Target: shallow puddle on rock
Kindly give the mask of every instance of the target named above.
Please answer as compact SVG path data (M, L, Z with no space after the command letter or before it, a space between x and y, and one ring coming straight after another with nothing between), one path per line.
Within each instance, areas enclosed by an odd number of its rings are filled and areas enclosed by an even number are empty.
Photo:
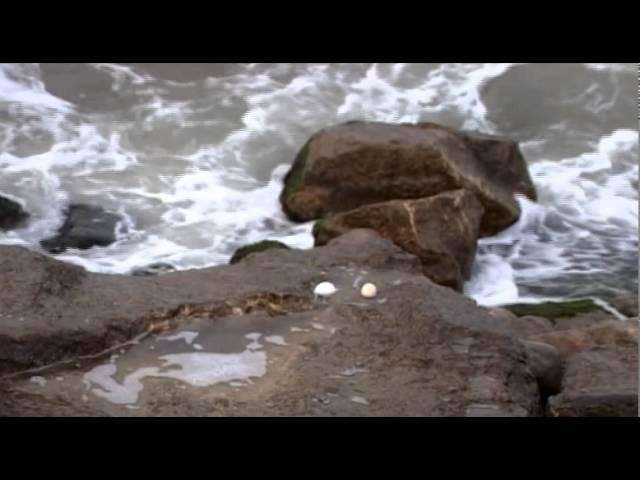
M190 346L198 336L198 332L190 331L182 331L182 332L169 336L164 336L158 337L158 340L172 341L183 340Z
M181 382L174 388L197 387L208 387L223 384L233 387L245 387L267 374L267 344L271 344L273 349L290 346L286 339L293 325L299 324L300 319L293 315L289 317L260 317L246 318L238 317L197 321L185 326L171 334L149 338L139 344L133 346L121 357L112 356L110 362L95 367L83 375L84 394L90 394L118 405L135 405L145 389L145 382L160 379Z
M288 346L288 344L282 336L276 335L271 335L273 336L269 336L265 337L265 341L272 344L280 346Z
M114 403L122 405L135 404L144 388L143 380L147 378L160 378L176 380L194 387L205 387L232 381L246 380L264 376L266 372L267 356L266 352L260 351L254 340L252 348L239 353L217 353L203 352L181 353L162 355L156 359L162 364L158 366L140 368L125 376L121 382L116 379L116 374L119 369L117 364L113 363L98 366L86 373L83 378L83 382L90 393ZM125 363L129 359L123 359L120 363Z
M32 383L43 387L47 385L47 381L45 377L39 376L33 376L28 380Z

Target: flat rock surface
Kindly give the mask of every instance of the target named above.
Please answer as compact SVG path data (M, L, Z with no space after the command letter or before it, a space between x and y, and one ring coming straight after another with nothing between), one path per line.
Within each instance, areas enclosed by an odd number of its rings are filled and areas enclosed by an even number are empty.
M315 415L528 416L541 414L538 387L522 344L511 335L507 324L450 289L436 285L422 275L420 262L371 231L355 230L323 247L306 251L272 250L251 255L237 265L151 277L99 276L19 248L0 248L0 265L13 273L0 279L0 335L3 376L0 415ZM315 285L323 280L334 282L338 292L327 299L314 299L311 293ZM358 287L365 281L378 285L378 295L372 299L361 298ZM62 362L39 370L32 368L53 362Z

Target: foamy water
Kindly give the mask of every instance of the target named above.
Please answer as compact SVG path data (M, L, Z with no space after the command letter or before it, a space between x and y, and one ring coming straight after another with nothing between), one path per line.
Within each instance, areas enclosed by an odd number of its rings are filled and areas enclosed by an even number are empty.
M127 227L113 246L68 252L57 257L97 272L122 273L157 262L169 263L180 269L201 268L226 262L237 246L266 238L277 239L299 249L312 247L311 224L294 225L283 216L278 200L284 174L301 145L318 129L351 119L396 122L434 121L454 127L508 135L520 141L541 200L536 205L522 198L523 215L519 223L494 238L482 239L472 280L467 285L467 294L488 305L533 298L596 297L607 298L621 291L637 291L638 251L638 145L635 64L286 64L134 65L106 64L0 64L0 193L20 201L33 216L26 229L0 234L0 244L22 244L39 251L38 241L54 233L63 220L61 212L68 203L94 203L121 214Z

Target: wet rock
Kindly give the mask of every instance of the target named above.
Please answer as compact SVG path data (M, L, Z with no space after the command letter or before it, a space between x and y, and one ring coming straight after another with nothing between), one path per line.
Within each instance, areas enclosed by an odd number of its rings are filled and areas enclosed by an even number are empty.
M132 270L131 274L135 276L149 276L167 273L171 271L175 271L175 266L171 264L163 262L158 262L142 267Z
M165 330L190 324L231 330L211 330L210 338L226 338L248 323L253 332L262 324L308 327L287 339L287 347L265 343L270 360L265 375L233 393L233 402L219 402L229 394L228 386L180 389L170 380L155 379L135 409L126 409L92 394L83 402L82 373L60 364L65 382L49 381L45 389L19 377L10 378L12 394L0 407L13 412L20 409L20 395L32 394L29 410L53 416L62 410L117 415L306 415L525 416L541 414L538 384L527 363L527 350L510 334L507 326L464 297L423 277L419 260L370 230L355 230L311 251L275 249L247 257L239 264L149 277L97 275L17 247L0 247L0 268L11 273L0 278L0 375L61 360L76 362L79 355L95 354L144 332ZM379 286L379 300L363 301L353 283L359 275ZM313 301L312 288L321 280L330 280L339 288L336 294L322 302ZM355 366L367 372L345 378L337 374ZM311 402L331 391L331 402ZM366 404L353 403L352 397L366 398Z
M569 318L588 313L595 312L608 313L601 307L591 300L588 299L584 300L580 300L561 302L547 302L531 304L514 304L501 307L508 310L518 317L527 316L535 316L545 318L554 322L559 319Z
M229 263L233 264L237 263L247 256L251 254L265 251L271 249L290 249L290 247L282 242L269 240L264 240L259 242L239 248L234 253L231 257Z
M558 395L549 398L548 413L556 417L638 417L638 346L631 344L602 347L572 355L567 359L565 372L562 383L562 392Z
M25 212L21 205L5 197L0 196L0 230L10 230L19 227L29 216L27 212Z
M493 235L514 223L520 215L519 206L513 197L513 193L523 193L535 198L535 192L525 164L516 144L499 138L464 133L434 124L404 125L358 122L351 122L317 132L300 151L286 177L281 199L284 211L293 221L309 221L329 214L343 212L369 204L395 200L423 198L458 189L465 189L475 194L485 209L480 226L480 236Z
M526 162L522 155L518 143L505 137L488 135L477 132L462 132L463 137L470 146L481 167L494 182L505 187L510 192L523 195L534 201L537 201L537 193L529 174Z
M324 245L331 239L341 235L352 229L361 228L372 229L389 239L406 251L418 257L422 262L424 274L438 284L448 286L460 291L465 280L470 277L471 269L475 255L479 223L484 210L473 194L463 190L457 190L418 200L399 200L367 205L328 217L316 223L313 231L316 245Z
M97 246L108 246L116 241L116 230L118 223L122 220L118 215L107 212L100 207L85 205L71 205L65 213L66 219L56 236L40 241L41 246L50 253L61 253L69 248L82 249L87 249Z

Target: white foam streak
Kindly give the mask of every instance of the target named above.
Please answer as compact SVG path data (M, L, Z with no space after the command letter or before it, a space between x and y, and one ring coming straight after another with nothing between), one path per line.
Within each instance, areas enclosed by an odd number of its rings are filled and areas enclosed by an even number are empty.
M294 225L284 217L278 200L283 178L296 152L314 131L349 119L400 122L434 121L459 128L494 131L480 93L486 83L519 64L244 64L232 74L180 82L161 80L137 67L97 62L90 66L112 78L107 97L132 99L129 111L77 111L72 104L48 93L36 64L0 64L0 112L9 120L0 119L0 193L19 199L33 216L27 227L0 235L0 244L25 244L34 248L62 224L62 209L71 202L93 203L123 214L128 229L113 246L82 251L70 250L57 257L102 273L124 273L161 261L180 269L201 268L227 262L236 247L270 237L297 248L312 247L311 224ZM523 215L518 223L500 235L480 242L474 275L465 290L481 303L498 304L527 296L529 287L568 275L602 275L611 263L617 268L630 262L637 247L638 219L638 132L620 129L567 158L557 156L546 138L533 138L523 146L541 200L537 205L520 198ZM609 71L616 80L610 93L595 95L599 89L582 92L585 114L599 115L611 111L625 92L626 79L634 64L587 64L589 69ZM549 129L560 128L569 137L581 126L549 125Z
M71 104L52 95L47 92L44 85L40 79L35 76L37 73L37 68L29 68L31 65L17 64L0 64L0 105L3 103L16 104L23 108L28 108L45 113L49 110L66 113L72 110ZM28 84L23 83L21 80L28 81Z

